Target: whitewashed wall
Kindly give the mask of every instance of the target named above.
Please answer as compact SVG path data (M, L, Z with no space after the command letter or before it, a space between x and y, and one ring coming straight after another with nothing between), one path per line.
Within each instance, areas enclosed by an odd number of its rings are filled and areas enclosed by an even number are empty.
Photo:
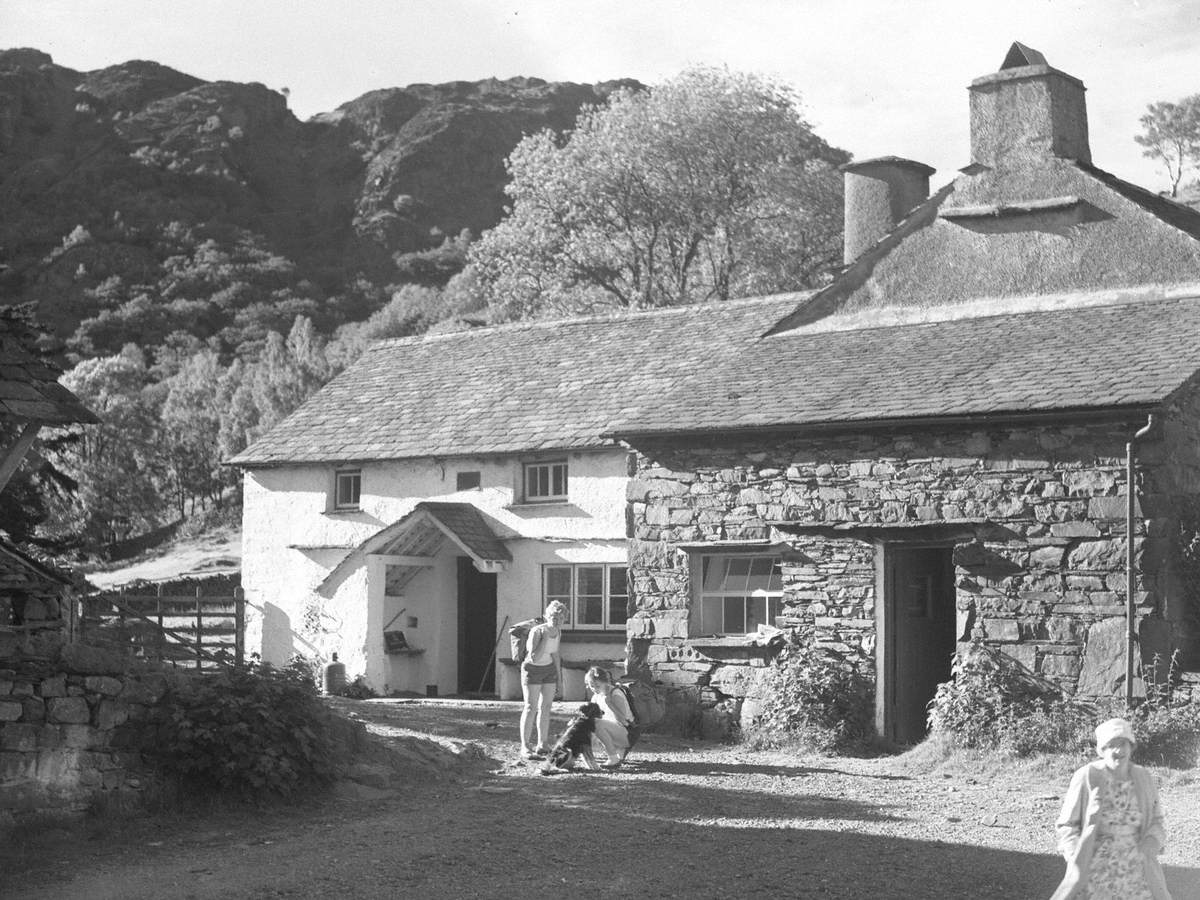
M507 615L510 624L538 613L541 603L541 566L548 563L591 562L624 563L626 455L621 449L563 454L569 461L569 498L566 504L513 504L519 490L522 457L475 459L396 461L363 464L360 509L352 512L330 511L333 466L291 466L248 470L244 477L243 581L248 607L247 647L280 664L295 652L327 659L337 651L352 677L362 672L377 690L424 690L435 683L444 694L457 689L457 548L446 544L434 568L422 572L405 587L403 598L384 597L382 571L371 571L366 557L347 559L351 571L330 599L317 597L316 589L328 573L368 538L408 514L420 500L471 501L491 519L515 558L497 578L497 630ZM416 657L383 655L383 625L403 606L407 612L390 627L405 631L409 643L426 651ZM619 651L591 642L563 645L568 658L608 658ZM480 471L481 489L454 492L457 472ZM416 629L406 627L409 615L418 618Z

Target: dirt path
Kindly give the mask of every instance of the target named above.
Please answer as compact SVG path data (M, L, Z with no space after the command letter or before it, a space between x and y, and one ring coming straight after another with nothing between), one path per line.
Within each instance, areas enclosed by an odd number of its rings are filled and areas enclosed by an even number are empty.
M543 777L534 765L515 759L515 704L465 702L349 701L340 703L410 759L409 778L341 786L335 799L271 813L220 812L197 822L161 817L133 822L115 834L111 822L80 833L50 832L0 851L0 897L10 900L137 900L141 898L424 898L585 896L597 900L630 897L726 898L746 894L765 896L861 898L1045 898L1062 874L1050 827L1069 773L1067 764L1033 765L967 772L920 759L920 753L877 760L802 758L648 734L623 770ZM1172 843L1164 859L1175 900L1200 900L1200 777L1193 773L1165 773L1164 799Z

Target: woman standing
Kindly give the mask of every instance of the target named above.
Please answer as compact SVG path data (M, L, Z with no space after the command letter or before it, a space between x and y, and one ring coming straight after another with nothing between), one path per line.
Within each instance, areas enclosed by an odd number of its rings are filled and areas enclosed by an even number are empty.
M1059 836L1059 847L1067 862L1067 873L1051 900L1171 900L1157 856L1166 842L1163 818L1154 779L1147 770L1130 762L1136 740L1130 722L1117 718L1102 723L1095 730L1097 752L1100 759L1079 769L1073 776L1056 825Z
M548 753L551 707L556 694L561 694L562 680L559 650L562 623L567 609L560 601L551 601L544 609L545 623L534 626L528 634L528 653L521 667L521 681L524 701L520 721L522 756L527 759L544 759ZM536 737L536 745L531 746L531 740ZM536 734L531 734L531 723Z
M633 716L623 692L617 690L608 669L593 666L585 674L585 684L592 697L592 701L601 707L604 716L595 722L595 735L604 747L607 757L603 767L616 769L625 760L631 745L629 730L634 721Z

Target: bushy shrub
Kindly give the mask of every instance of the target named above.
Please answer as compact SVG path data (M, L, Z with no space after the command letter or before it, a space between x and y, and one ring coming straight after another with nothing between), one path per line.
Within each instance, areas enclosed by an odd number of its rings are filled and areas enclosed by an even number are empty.
M958 746L999 750L1018 757L1040 753L1090 753L1094 748L1094 728L1099 722L1118 715L1130 719L1139 738L1134 758L1141 762L1188 767L1196 765L1200 751L1200 703L1183 701L1172 694L1170 678L1160 683L1153 681L1147 698L1133 709L1127 709L1120 698L1080 700L1062 696L1057 690L1018 665L985 648L977 647L955 657L952 680L940 685L930 706L929 721L933 731L950 736Z
M768 696L748 736L762 743L798 743L822 752L846 751L863 747L874 736L874 683L861 661L832 650L813 646L811 633L792 633L774 666L766 685Z
M278 670L265 665L245 670L231 670L192 679L187 685L172 691L164 700L154 742L146 751L166 771L205 786L248 798L271 794L287 797L304 787L328 782L335 775L335 745L331 735L330 714L320 701L310 679L293 669Z

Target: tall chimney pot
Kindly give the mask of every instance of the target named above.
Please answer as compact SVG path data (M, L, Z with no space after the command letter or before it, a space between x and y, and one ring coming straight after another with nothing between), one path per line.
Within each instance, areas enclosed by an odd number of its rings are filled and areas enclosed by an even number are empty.
M1013 164L1019 165L1055 157L1091 163L1084 86L1080 80L1048 65L1042 53L1014 42L998 72L975 79L969 87L972 162L995 168Z
M929 178L937 170L922 163L898 157L888 156L843 164L840 168L844 174L844 262L848 265L890 231L912 210L929 196Z

